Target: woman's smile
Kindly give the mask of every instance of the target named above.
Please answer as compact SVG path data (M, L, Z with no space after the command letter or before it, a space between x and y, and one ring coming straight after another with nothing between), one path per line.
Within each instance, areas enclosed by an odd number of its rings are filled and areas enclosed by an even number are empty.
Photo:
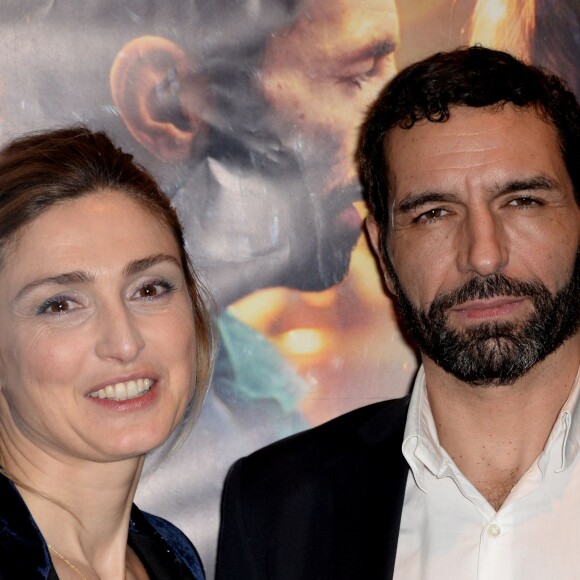
M105 399L115 401L123 401L142 397L150 391L154 383L153 379L145 378L141 378L124 382L118 382L99 389L88 394L89 397L101 399Z

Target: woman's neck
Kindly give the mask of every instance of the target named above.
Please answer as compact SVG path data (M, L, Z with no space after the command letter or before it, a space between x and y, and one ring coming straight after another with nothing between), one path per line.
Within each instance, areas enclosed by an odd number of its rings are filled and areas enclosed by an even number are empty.
M128 530L132 503L145 457L137 457L110 463L101 463L71 458L62 459L54 455L36 453L33 460L24 460L16 454L5 462L5 468L12 475L19 490L46 542L70 561L77 563L79 568L92 570L102 578L123 578L126 560Z

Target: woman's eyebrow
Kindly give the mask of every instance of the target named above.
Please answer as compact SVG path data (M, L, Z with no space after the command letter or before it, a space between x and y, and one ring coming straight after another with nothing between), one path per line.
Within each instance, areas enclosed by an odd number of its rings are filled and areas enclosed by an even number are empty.
M95 280L95 276L84 271L79 270L60 274L37 280L25 285L16 295L16 299L19 299L34 289L41 286L48 285L59 285L82 284L94 281Z
M179 260L173 256L168 254L157 254L129 262L124 269L125 276L131 276L142 272L160 263L167 262L173 263L181 269L181 264Z
M74 284L84 284L92 282L96 279L94 275L81 270L63 273L33 281L25 285L17 294L15 299L18 300L33 290L41 286L47 285L52 286L60 285L62 286ZM124 269L124 275L129 276L137 274L146 270L160 263L169 262L174 264L181 268L180 261L173 256L166 254L157 254L129 262Z

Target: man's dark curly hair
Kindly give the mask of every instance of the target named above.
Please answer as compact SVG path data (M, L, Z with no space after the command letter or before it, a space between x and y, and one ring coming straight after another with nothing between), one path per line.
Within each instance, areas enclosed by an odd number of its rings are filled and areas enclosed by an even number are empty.
M572 182L576 199L580 206L580 165L579 160L580 109L577 99L558 77L536 67L524 63L505 52L474 46L436 54L412 65L400 72L383 90L370 109L362 126L357 155L360 176L371 213L383 232L387 231L388 219L389 168L384 149L389 137L389 130L395 127L409 129L424 118L431 122L446 122L450 115L450 109L455 106L478 107L502 106L507 103L523 108L533 108L557 130L563 159Z

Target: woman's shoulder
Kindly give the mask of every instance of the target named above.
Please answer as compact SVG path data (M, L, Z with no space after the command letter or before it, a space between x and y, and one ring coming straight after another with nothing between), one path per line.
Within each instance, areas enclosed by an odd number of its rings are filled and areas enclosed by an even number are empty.
M163 542L173 554L174 558L187 568L195 580L204 580L205 576L202 563L198 553L194 546L187 536L173 524L163 518L144 512L133 506L131 521L131 530L135 533L143 535L153 535L157 541L156 543Z
M177 527L165 519L146 512L142 512L143 515L149 523L163 538L172 548L181 554L189 556L193 553L199 560L199 556L194 546L187 536Z

